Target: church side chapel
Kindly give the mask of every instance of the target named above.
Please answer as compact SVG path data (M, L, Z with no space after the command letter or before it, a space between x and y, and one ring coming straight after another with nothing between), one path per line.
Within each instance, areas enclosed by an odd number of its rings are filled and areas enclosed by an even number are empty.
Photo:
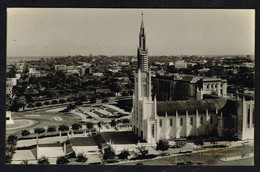
M246 139L254 139L254 95L238 94L234 97L229 97L218 94L220 96L216 96L210 99L201 99L204 93L207 94L208 92L200 88L200 95L198 99L191 100L165 101L157 101L156 96L152 96L152 88L151 71L148 65L148 50L146 46L146 35L144 26L143 15L142 13L142 18L139 37L139 45L137 49L138 68L135 73L135 87L133 97L133 106L131 114L132 116L132 130L138 137L150 143L154 144L160 139L173 139L184 138L190 136L199 136L203 135L210 136L223 136L223 133L227 130L234 130L237 134L239 139L243 140ZM226 85L223 91L226 94ZM181 92L181 90L176 90L177 92Z

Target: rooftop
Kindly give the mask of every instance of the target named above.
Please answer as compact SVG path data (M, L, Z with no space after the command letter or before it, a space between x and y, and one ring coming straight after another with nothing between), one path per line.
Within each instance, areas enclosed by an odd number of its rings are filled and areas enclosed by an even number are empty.
M157 104L157 114L160 116L165 116L166 111L168 116L169 115L171 116L176 114L176 112L177 110L179 114L184 114L186 111L187 110L190 112L194 112L197 110L200 112L204 111L207 109L210 111L220 110L225 106L226 102L226 100L224 99L206 99L202 100L194 100L176 101L158 101Z

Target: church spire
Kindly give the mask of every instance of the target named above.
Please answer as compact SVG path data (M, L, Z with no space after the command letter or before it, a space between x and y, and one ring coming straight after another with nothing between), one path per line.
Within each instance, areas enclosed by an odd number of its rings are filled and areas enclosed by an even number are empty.
M143 17L143 13L141 13L141 23L139 36L139 40L138 55L138 68L141 69L142 72L148 72L148 60L147 53L146 42L146 38L144 26Z
M141 14L142 18L141 23L141 28L144 28L143 19L143 11Z

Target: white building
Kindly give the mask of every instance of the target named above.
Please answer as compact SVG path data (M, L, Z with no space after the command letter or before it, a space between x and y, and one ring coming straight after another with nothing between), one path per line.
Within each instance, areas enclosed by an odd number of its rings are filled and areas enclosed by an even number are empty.
M175 68L179 69L183 68L187 68L187 62L186 62L183 60L179 60L175 62Z
M222 136L225 130L233 129L237 132L239 139L253 139L253 132L254 128L253 124L254 108L254 102L252 99L248 100L244 98L242 100L236 99L237 100L220 98L215 99L168 101L156 101L156 95L152 101L151 86L151 71L147 65L139 65L135 75L135 86L133 98L133 105L131 114L132 116L132 129L135 134L142 139L146 140L149 143L155 144L160 139L178 138L191 136L208 135L212 136L217 135ZM221 95L221 90L226 90L226 84L222 85L221 80L205 80L202 83L203 90L210 91L216 91L217 95ZM141 33L139 36L139 42L140 40L138 51L138 57L140 56L140 52L143 52L141 57L145 57L146 63L148 59L147 51L142 51L147 49L145 46L145 37ZM142 21L140 32L144 33L144 27ZM139 58L138 59L143 61L143 59ZM226 94L223 91L222 94Z
M6 111L6 123L7 125L12 124L14 124L14 122L11 116L11 111Z
M67 66L65 65L55 65L55 70L63 70L61 71L66 70Z

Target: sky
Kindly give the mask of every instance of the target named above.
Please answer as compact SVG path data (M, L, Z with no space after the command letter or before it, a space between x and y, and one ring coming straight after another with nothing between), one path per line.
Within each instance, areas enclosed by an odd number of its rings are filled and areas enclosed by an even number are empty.
M7 57L16 56L57 56L80 55L136 55L141 21L141 14L143 11L148 53L148 55L254 55L255 23L255 10L236 9L232 10L226 9L105 9L71 8L9 8L7 11Z

